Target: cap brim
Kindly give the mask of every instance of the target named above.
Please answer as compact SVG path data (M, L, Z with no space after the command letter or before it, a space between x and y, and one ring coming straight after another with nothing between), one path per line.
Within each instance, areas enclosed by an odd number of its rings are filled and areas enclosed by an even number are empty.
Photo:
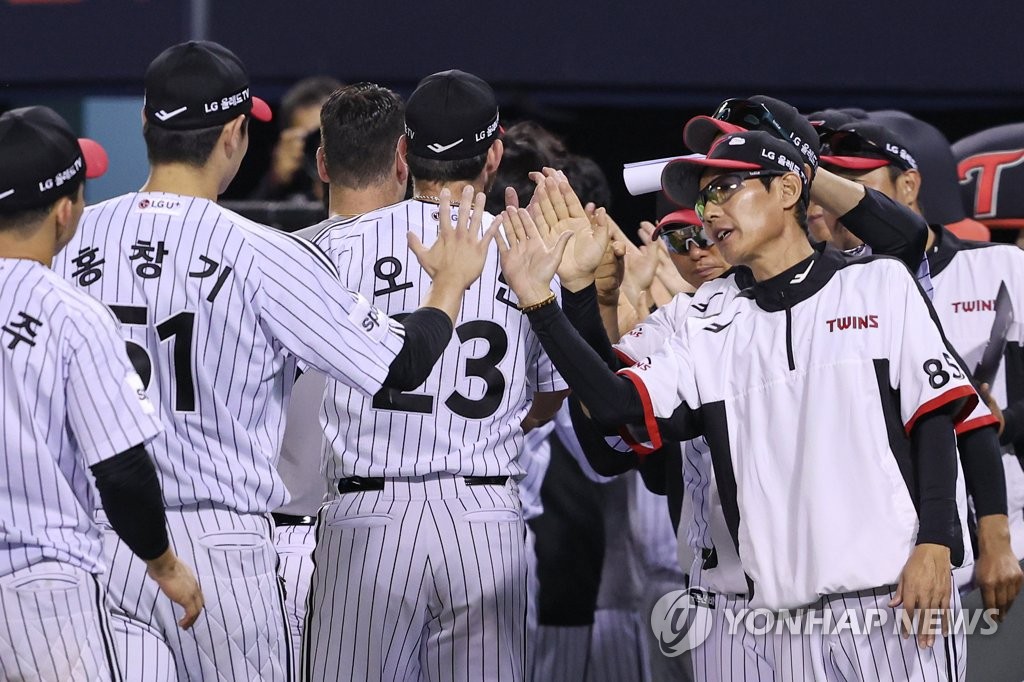
M105 174L109 167L109 158L105 149L96 141L86 138L79 138L78 142L81 149L86 166L86 179L92 179L97 178Z
M701 226L702 222L693 209L681 209L672 212L664 216L658 223L655 232L655 236L659 235L664 229L673 225L694 226Z
M666 165L662 173L662 189L668 198L678 205L687 208L692 208L696 202L700 178L706 169L711 168L726 170L754 170L762 168L759 164L729 159L713 159L698 157L687 157L675 160Z
M698 116L691 119L684 128L683 137L687 147L696 152L706 154L711 148L718 137L724 134L746 132L747 129L724 121L707 116Z
M268 122L272 120L272 111L269 105L261 98L253 96L252 98L252 107L250 115L257 120L264 122Z
M888 160L868 157L836 156L827 155L820 158L820 164L824 165L828 165L851 170L872 170L884 167L891 164Z

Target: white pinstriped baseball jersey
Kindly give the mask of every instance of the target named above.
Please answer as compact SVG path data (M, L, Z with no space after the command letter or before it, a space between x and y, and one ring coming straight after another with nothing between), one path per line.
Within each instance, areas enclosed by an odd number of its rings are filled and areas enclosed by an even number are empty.
M0 383L3 393L3 408L0 412L1 464L4 472L0 479L0 577L49 558L95 573L103 573L101 534L93 519L96 493L88 467L154 438L161 430L152 405L142 391L141 381L127 360L114 318L100 303L74 289L43 265L29 260L0 258Z
M155 458L168 507L210 501L241 512L264 513L282 506L289 497L275 469L284 426L283 415L294 380L297 360L369 394L377 392L404 340L403 329L339 283L334 265L308 242L247 220L205 199L162 193L132 193L87 208L75 238L55 264L55 270L109 305L121 319L131 355L150 391L167 431L154 442Z
M660 440L653 417L668 417L682 402L704 414L704 430L718 469L729 472L731 481L718 480L723 506L746 573L755 587L751 603L776 608L804 606L823 594L857 590L895 583L912 548L918 519L903 471L909 452L908 435L919 417L949 402L966 398L968 405L957 409L956 422L972 408L976 395L940 332L929 305L902 264L887 258L843 266L834 251L826 249L793 269L734 298L714 319L688 318L661 352L623 371L640 386L655 446ZM836 400L858 395L857 410L840 410Z
M480 279L468 288L452 339L424 385L408 394L385 390L368 399L338 382L329 381L322 422L330 452L326 465L327 476L332 479L354 476L405 477L444 472L466 476L523 475L523 468L516 462L524 441L520 425L530 406L533 393L559 391L567 386L549 362L509 287L501 281L497 250L492 247ZM414 231L426 245L437 239L437 205L411 200L367 214L355 223L327 229L314 240L338 266L342 281L390 315L399 316L417 309L431 281L407 246L406 232ZM483 221L485 229L493 216L487 215Z

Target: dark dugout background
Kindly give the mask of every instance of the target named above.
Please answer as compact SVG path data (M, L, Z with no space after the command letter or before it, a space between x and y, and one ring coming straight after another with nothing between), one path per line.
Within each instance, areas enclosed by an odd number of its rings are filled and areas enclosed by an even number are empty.
M354 2L323 0L0 0L0 109L32 100L33 95L141 94L141 77L150 59L169 44L197 35L217 40L235 50L250 68L255 91L275 105L289 84L307 75L326 73L347 82L371 79L407 95L424 74L455 67L474 72L492 83L499 94L505 124L532 117L565 137L572 151L594 157L607 172L615 198L613 209L623 227L630 228L653 211L651 200L629 198L621 184L621 163L684 152L680 129L690 115L706 113L725 97L765 93L785 99L806 111L832 106L903 109L938 126L951 141L993 125L1024 120L1024 93L1020 41L1024 12L1017 3L862 0L856 3L787 2L662 0L606 4L528 0L516 3ZM276 126L254 126L250 158L227 196L242 197L255 185L267 161Z

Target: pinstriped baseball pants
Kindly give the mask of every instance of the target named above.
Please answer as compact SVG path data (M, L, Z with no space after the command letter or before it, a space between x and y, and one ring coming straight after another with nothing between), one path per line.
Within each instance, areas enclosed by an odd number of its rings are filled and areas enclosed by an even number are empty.
M340 494L320 510L312 581L303 650L303 679L322 681L348 680L517 681L524 679L527 577L524 543L525 530L515 482L467 487L462 479L446 475L386 481L384 490Z
M193 627L186 632L176 625L182 609L170 601L146 575L146 567L112 531L105 532L105 553L110 569L106 581L112 605L115 643L127 680L150 682L173 680L204 682L284 682L292 679L290 638L285 614L283 586L278 575L278 556L273 544L273 524L268 515L242 514L207 503L166 510L170 541L180 559L192 568L203 591L206 606Z
M87 682L122 679L114 655L109 614L104 592L97 577L81 569L55 561L44 561L0 578L0 676L4 680L38 680L48 682Z

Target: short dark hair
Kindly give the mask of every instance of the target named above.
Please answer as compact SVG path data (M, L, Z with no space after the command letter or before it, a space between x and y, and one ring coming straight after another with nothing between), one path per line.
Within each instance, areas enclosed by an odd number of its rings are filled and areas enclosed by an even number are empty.
M9 212L0 212L0 232L7 231L12 231L26 228L45 219L56 203L61 197L59 197L45 206Z
M45 205L22 210L4 211L0 210L0 232L8 230L18 230L28 228L44 220L59 200L68 197L74 201L78 196L84 184L83 174L61 186L59 195L54 198Z
M393 169L397 143L404 131L404 104L400 96L388 89L372 83L363 82L340 88L331 94L321 109L321 141L324 151L324 161L332 184L359 189L380 181L389 175Z
M143 133L147 148L147 157L151 165L177 163L198 167L204 166L209 159L217 143L226 124L194 130L171 130L150 124L147 120L143 126ZM243 127L243 132L247 132L247 117Z
M533 196L536 186L529 178L529 172L541 171L544 166L561 169L568 153L562 140L536 122L527 120L515 124L508 128L503 138L504 152L493 184L488 194L486 208L488 212L495 214L505 209L504 193L507 187L514 188L520 201L525 206Z
M406 155L411 175L416 179L425 181L445 183L459 181L472 181L479 177L486 164L487 152L467 159L453 160L446 160L428 159L410 154Z
M280 128L287 128L292 125L291 120L296 111L303 108L318 105L325 101L331 94L343 86L341 82L331 76L311 76L301 80L291 87L284 95L281 101L279 116Z

